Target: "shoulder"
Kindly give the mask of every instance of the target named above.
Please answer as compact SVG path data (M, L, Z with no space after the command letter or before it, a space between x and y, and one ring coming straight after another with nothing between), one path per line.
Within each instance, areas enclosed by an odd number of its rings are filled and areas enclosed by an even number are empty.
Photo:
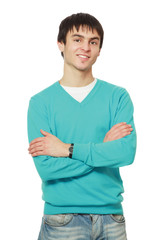
M39 101L37 102L42 102L46 103L50 101L50 99L56 96L57 92L57 86L56 88L57 82L53 83L53 84L38 92L31 96L30 100Z
M110 82L104 80L98 79L100 81L103 91L104 91L111 95L111 96L114 95L121 95L127 92L127 91L124 87L117 85L114 84Z
M131 105L133 105L133 103L130 95L126 88L122 87L123 86L116 85L112 83L102 80L99 79L100 82L102 87L101 88L101 92L102 94L100 95L104 96L108 96L106 97L109 98L111 104L116 106L118 104L129 102L130 102Z

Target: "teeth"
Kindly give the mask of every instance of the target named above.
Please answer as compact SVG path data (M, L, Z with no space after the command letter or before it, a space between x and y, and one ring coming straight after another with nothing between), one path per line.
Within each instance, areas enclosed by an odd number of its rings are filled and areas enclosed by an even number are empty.
M77 55L83 58L89 58L87 56L81 55Z

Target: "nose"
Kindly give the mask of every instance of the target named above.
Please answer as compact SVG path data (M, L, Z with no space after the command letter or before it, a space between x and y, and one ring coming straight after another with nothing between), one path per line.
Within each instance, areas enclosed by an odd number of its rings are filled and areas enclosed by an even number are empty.
M89 44L86 40L86 43L84 40L82 47L81 48L85 51L90 51L90 42Z

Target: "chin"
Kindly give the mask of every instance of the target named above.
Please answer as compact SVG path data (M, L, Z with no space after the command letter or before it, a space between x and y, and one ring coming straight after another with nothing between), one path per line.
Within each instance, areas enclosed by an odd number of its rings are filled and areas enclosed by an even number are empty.
M84 72L89 70L91 68L75 68L78 70Z
M90 66L85 66L87 67L81 66L75 66L76 69L80 71L87 71L92 67Z

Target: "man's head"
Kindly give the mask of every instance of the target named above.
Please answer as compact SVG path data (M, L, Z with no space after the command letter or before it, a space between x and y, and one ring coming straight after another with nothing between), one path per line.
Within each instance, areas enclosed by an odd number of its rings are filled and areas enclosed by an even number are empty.
M100 38L99 45L99 49L101 49L102 48L104 32L102 27L100 23L96 18L89 14L83 13L76 13L78 14L73 14L62 21L59 27L59 31L57 39L57 41L63 43L65 46L66 44L66 39L68 32L72 31L75 28L78 32L81 27L83 28L83 27L87 28L93 32L95 30L96 30ZM60 55L64 56L62 51Z

